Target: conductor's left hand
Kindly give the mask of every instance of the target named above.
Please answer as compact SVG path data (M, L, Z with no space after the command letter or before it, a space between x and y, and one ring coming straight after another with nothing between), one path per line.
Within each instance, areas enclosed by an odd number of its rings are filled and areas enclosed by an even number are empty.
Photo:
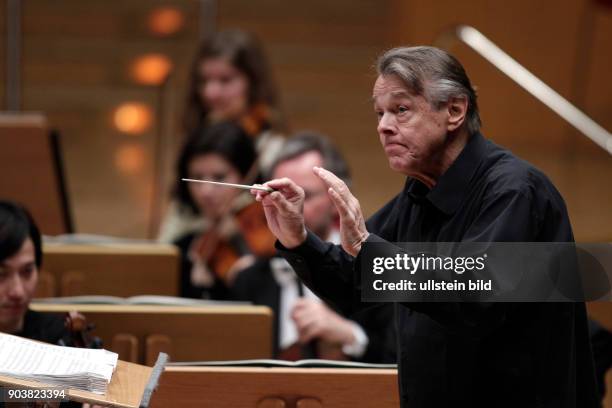
M320 167L314 167L313 172L328 186L328 193L338 212L340 217L340 231L342 248L348 253L356 257L369 234L366 228L365 222L359 201L354 197L344 182L331 172Z

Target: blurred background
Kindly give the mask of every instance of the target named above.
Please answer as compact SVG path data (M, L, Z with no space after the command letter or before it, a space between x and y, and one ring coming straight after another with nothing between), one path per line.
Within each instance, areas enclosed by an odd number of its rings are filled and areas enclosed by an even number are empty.
M48 127L58 132L68 207L74 232L108 235L127 238L155 238L173 180L176 155L181 144L180 117L185 106L189 69L199 41L215 30L238 27L255 33L263 43L280 90L281 105L290 132L307 128L327 134L341 148L351 165L355 180L354 191L368 216L399 191L404 180L389 169L376 133L375 117L370 100L376 56L386 49L397 45L438 44L460 58L478 91L484 134L542 169L555 183L567 202L577 241L612 241L612 156L572 127L467 46L444 35L459 23L473 26L606 129L612 129L612 1L585 0L497 1L347 0L297 2L221 0L131 0L127 2L100 0L1 0L0 11L0 111L40 112L46 116ZM21 184L33 200L46 201L45 191ZM7 180L16 176L4 164L0 178Z

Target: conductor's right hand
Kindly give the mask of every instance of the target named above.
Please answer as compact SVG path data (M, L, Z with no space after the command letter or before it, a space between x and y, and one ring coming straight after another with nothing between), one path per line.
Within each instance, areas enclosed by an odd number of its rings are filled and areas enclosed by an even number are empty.
M297 247L305 241L307 234L303 214L303 208L305 196L304 190L288 178L270 180L263 185L276 190L272 192L267 192L259 190L251 190L251 194L254 195L256 200L262 203L267 221L268 226L283 246L289 249Z

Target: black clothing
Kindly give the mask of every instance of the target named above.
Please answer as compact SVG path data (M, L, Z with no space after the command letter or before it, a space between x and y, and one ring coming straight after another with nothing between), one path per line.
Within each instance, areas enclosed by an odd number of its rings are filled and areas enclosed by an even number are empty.
M69 338L69 334L64 324L64 314L48 313L42 313L29 310L25 313L23 329L13 335L57 345L63 341L67 341Z
M597 394L584 303L443 303L396 303L400 392L401 405L408 408L465 407L520 407L581 408L597 406ZM408 242L531 242L535 241L554 242L574 241L564 201L550 181L540 171L479 135L475 134L454 162L431 190L415 179L407 179L405 189L368 220L369 241ZM306 284L316 293L345 312L359 310L370 304L360 302L360 281L359 262L336 246L325 243L309 232L306 242L296 248L282 252Z
M239 273L232 287L233 298L236 300L249 301L255 304L267 306L273 310L275 317L273 324L274 335L273 340L274 357L278 357L279 350L279 317L281 293L281 288L275 279L271 269L269 258L259 258L255 264ZM355 361L371 363L395 363L395 334L393 328L393 308L391 304L385 304L345 316L360 325L368 337L369 341L364 354Z
M612 366L612 333L595 321L593 320L589 320L589 331L593 352L593 356L598 389L601 400L605 397L606 389L606 383L605 379L607 372Z

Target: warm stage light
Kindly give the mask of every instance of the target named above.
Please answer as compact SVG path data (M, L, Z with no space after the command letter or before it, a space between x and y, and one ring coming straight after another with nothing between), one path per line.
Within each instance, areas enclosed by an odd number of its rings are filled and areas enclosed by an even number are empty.
M117 149L115 153L115 164L122 173L129 175L134 175L139 173L143 170L145 163L145 153L142 146L135 144L124 144Z
M150 127L152 120L152 115L151 110L147 105L137 102L127 102L120 105L114 112L114 123L118 130L125 133L134 134L139 134L144 132Z
M162 36L166 36L174 34L177 32L183 27L185 18L183 12L176 8L172 7L160 7L152 10L148 17L148 26L152 33Z
M158 85L162 83L168 75L172 67L172 63L167 56L160 54L147 54L137 58L131 63L130 70L131 76L137 83L145 85Z

